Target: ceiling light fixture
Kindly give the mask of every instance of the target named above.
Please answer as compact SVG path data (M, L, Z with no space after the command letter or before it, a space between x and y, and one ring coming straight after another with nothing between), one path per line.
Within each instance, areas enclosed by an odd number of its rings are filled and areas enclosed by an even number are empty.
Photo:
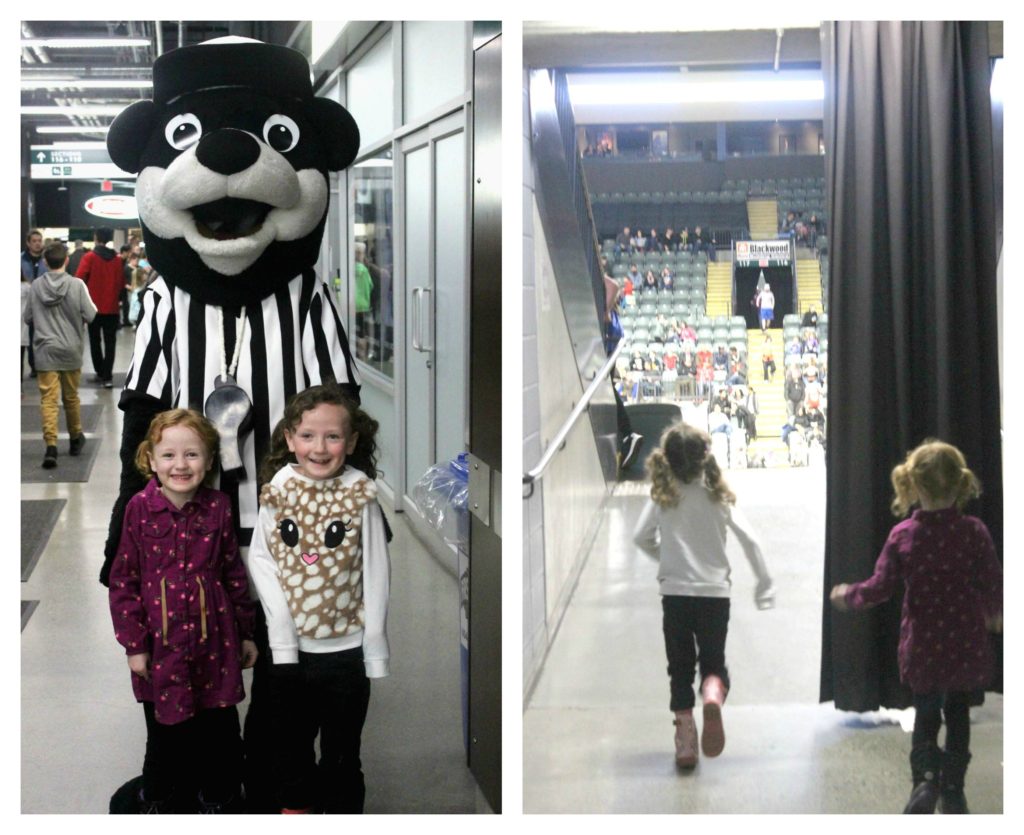
M574 105L634 105L744 102L820 101L824 99L824 83L820 80L683 81L650 83L637 79L635 83L622 82L573 84L570 91L570 97Z
M62 134L60 135L87 133L107 134L110 126L36 126L35 131L41 134Z
M127 105L43 105L39 106L21 106L20 111L23 116L55 116L59 115L74 116L115 116L121 113Z
M152 44L149 38L109 37L107 38L29 38L21 40L21 48L51 48L55 49L92 48L117 48L148 47Z
M153 88L153 81L149 79L79 79L66 76L64 77L48 77L29 80L21 79L21 89L55 89L71 87L81 89L112 89Z

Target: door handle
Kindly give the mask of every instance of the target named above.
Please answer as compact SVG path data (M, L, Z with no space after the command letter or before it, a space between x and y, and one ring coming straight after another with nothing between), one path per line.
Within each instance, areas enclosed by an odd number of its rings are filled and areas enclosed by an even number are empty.
M427 302L425 310L421 310L421 315L419 320L421 328L424 322L427 324L426 331L430 338L428 343L420 349L426 351L432 351L434 346L434 332L432 310L432 289L425 287L421 288L420 301L422 305L425 298ZM420 336L421 344L423 340L423 334L421 331Z
M411 340L413 349L417 351L422 351L420 328L420 305L418 301L421 294L422 288L418 287L413 287L411 294L412 299L411 310Z

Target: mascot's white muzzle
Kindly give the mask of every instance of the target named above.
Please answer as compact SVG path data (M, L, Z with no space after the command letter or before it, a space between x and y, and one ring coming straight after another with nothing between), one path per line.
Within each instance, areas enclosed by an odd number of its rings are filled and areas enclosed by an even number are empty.
M201 143L187 149L166 168L146 167L137 176L136 194L140 218L160 238L183 238L208 267L224 275L237 275L253 264L272 242L297 240L308 235L319 223L327 206L328 192L325 177L313 168L296 171L282 155L248 132L243 133L253 144L237 169L224 174L201 162Z

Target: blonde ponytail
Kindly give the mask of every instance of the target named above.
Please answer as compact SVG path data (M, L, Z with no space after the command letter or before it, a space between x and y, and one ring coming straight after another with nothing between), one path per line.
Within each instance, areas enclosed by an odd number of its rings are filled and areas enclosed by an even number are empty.
M646 462L646 470L651 481L651 499L662 508L674 507L678 504L680 497L680 490L670 464L664 452L660 447L650 453Z
M895 495L891 505L891 512L898 517L905 516L912 505L919 501L910 473L910 468L908 463L910 455L908 459L894 468L891 474L891 481L894 489Z

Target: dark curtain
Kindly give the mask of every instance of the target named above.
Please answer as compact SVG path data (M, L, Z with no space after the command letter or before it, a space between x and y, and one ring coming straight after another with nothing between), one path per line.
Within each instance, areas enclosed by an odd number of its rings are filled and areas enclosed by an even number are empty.
M966 509L987 523L1002 559L1002 490L997 338L995 217L987 26L984 22L843 22L824 24L822 31L827 181L831 246L827 533L820 698L848 711L908 706L908 694L899 682L896 655L902 594L870 612L840 614L829 608L828 591L834 583L866 580L892 525L890 471L911 449L930 436L958 445L983 484L983 496Z

